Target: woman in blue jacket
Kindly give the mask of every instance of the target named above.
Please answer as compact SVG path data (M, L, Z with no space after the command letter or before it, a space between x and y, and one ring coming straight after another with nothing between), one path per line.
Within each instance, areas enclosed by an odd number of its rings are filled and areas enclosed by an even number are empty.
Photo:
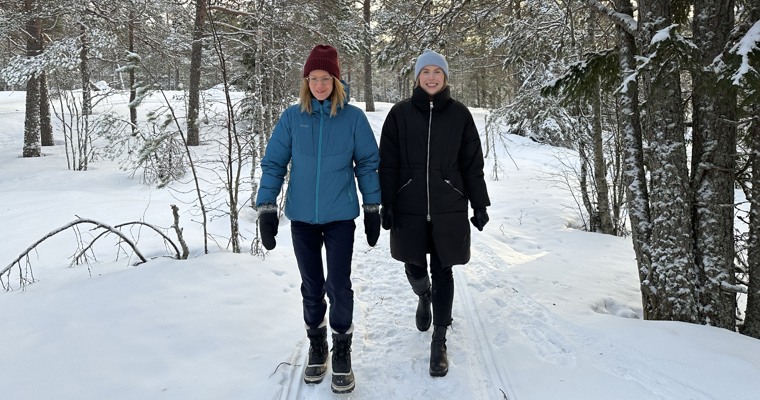
M256 202L262 244L268 250L275 248L278 223L276 200L290 166L290 177L287 190L284 212L291 222L291 232L294 250L302 280L303 314L310 346L304 377L305 383L320 383L326 373L328 350L325 293L330 301L329 323L333 339L332 372L332 390L337 393L351 392L355 386L350 357L352 335L353 293L350 277L355 227L354 219L360 215L357 186L362 194L365 232L369 246L374 246L379 236L380 226L379 206L380 190L377 170L379 165L378 146L366 116L359 108L348 104L348 88L341 82L337 49L328 45L317 45L305 61L299 103L284 110L272 134L261 163L262 176ZM322 246L326 249L327 275L323 271Z

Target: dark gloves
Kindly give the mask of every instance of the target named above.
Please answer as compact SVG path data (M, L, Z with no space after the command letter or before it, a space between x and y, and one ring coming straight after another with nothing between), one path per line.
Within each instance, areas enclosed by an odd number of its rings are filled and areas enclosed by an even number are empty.
M373 247L375 246L379 238L381 222L380 213L380 206L377 204L363 204L365 233L366 235L368 244Z
M390 230L393 225L393 210L392 206L388 205L384 205L381 209L380 213L382 220L382 228L386 230Z
M484 227L489 220L489 217L487 213L486 208L478 208L473 210L474 214L470 219L471 223L480 231L482 231Z
M263 246L268 250L271 250L275 248L276 244L275 236L277 235L279 222L277 207L275 204L265 204L258 207L259 217L258 215L259 225L259 229Z

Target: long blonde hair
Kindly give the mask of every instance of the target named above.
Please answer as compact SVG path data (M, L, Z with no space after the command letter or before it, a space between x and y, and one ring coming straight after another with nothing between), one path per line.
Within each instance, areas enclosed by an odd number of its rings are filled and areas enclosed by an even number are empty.
M333 89L330 96L331 108L330 116L335 116L337 112L338 108L343 108L346 98L345 87L339 79L332 77L333 81ZM299 95L301 112L311 113L312 111L311 103L312 95L309 86L308 78L303 78Z

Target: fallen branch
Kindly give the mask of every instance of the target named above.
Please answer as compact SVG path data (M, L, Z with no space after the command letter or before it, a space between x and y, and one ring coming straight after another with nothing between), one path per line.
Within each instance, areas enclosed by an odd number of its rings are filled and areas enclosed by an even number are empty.
M144 264L148 259L142 254L133 242L117 229L101 222L88 219L80 218L50 232L46 235L32 244L13 261L0 271L0 278L7 273L10 279L10 271L14 265L18 264L20 273L20 282L22 286L28 281L24 278L23 268L21 264L21 260L26 257L40 244L46 240L63 231L70 228L75 227L80 224L92 224L99 228L104 229L115 234L131 247L134 252ZM31 272L31 267L27 263L27 271ZM10 284L7 288L3 282L3 287L8 291ZM1 284L3 279L0 279Z
M177 257L184 260L188 258L189 250L183 236L183 229L179 227L179 218L178 207L172 203L171 208L173 213L174 223L172 226L174 229L179 241L183 251L181 257Z
M178 248L174 242L156 226L140 221L134 221L113 226L116 229L131 225L140 225L145 226L150 228L163 238L167 242L169 243L174 250L177 259L180 259L181 256ZM89 245L82 249L75 257L74 262L84 255L85 252L94 245L95 241L101 237L111 232L112 231L106 231L101 233L92 240ZM186 259L187 257L183 258Z

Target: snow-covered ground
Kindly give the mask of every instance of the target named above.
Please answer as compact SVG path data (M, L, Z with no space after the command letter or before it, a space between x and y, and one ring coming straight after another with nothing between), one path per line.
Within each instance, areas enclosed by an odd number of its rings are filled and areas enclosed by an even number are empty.
M368 247L358 218L353 273L355 296L353 362L357 385L353 394L333 395L328 378L319 385L303 385L301 375L308 346L301 316L300 283L286 219L281 222L277 248L262 257L225 250L228 224L224 217L211 221L211 254L204 255L199 217L189 202L193 193L147 187L107 160L94 161L87 172L67 171L62 138L56 137L59 146L44 148L44 158L22 159L24 93L0 92L0 269L6 266L37 239L80 216L112 225L139 220L166 228L172 224L170 205L176 204L192 256L184 262L171 259L154 233L136 226L126 230L151 261L135 267L132 253L119 250L113 236L97 240L96 257L89 265L69 265L78 243L70 230L43 242L27 261L37 282L19 290L17 267L9 280L14 290L0 293L3 322L0 328L0 398L5 399L353 399L491 399L530 400L752 399L760 392L760 341L724 330L690 324L642 320L637 275L630 239L579 231L574 200L557 182L561 160L572 153L510 136L487 162L491 220L483 232L473 232L472 262L455 268L454 322L448 336L450 371L445 378L431 378L428 373L430 332L417 332L413 321L417 301L406 281L402 265L389 257L388 232L383 230L376 248ZM255 213L245 210L240 224L248 249L255 229ZM367 115L377 135L390 103ZM483 133L485 111L472 110ZM213 153L211 144L197 148L197 152ZM90 225L78 230L87 241ZM492 172L495 161L499 165L497 180Z

